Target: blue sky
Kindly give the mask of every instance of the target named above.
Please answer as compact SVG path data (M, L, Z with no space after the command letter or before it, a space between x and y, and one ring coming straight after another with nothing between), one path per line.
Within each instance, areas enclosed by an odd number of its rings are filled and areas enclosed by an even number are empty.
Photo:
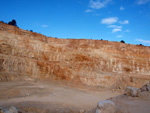
M32 30L38 33L41 33L47 36L62 38L88 39L93 39L100 40L100 39L112 41L118 41L123 40L127 43L134 44L142 44L150 47L150 0L0 0L0 20L5 22L9 22L13 19L15 19L19 28L26 30Z

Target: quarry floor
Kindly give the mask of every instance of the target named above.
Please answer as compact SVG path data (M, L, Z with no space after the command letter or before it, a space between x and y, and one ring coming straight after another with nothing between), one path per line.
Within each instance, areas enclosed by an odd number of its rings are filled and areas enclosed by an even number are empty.
M69 85L58 82L54 82L30 80L26 80L24 81L18 81L4 82L0 82L0 107L4 108L8 108L12 106L14 106L19 109L22 113L79 113L84 109L85 111L89 111L91 109L96 107L98 102L102 100L109 99L113 101L117 104L119 111L118 113L150 113L150 93L142 93L142 97L127 97L121 94L124 92L99 88L85 87L83 86L81 87L77 85Z

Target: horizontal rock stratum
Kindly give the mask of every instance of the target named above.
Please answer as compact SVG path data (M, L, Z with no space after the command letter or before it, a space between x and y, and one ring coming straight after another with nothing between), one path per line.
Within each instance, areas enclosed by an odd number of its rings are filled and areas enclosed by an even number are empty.
M0 80L2 81L6 80L10 80L21 77L30 77L38 79L43 79L47 80L51 79L71 81L77 81L80 83L90 86L111 87L115 86L116 87L128 86L139 87L143 86L146 82L150 80L150 47L143 46L139 45L134 45L117 42L113 42L101 40L77 39L59 39L51 37L47 37L41 34L36 33L20 29L17 27L5 24L0 21Z

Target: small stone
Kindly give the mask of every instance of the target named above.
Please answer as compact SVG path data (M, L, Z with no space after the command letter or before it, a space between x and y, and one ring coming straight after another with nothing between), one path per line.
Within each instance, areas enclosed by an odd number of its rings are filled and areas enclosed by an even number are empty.
M18 113L18 109L14 107L12 107L7 111L5 112L7 113Z
M3 109L0 108L0 113L4 113Z
M0 108L0 113L6 113L7 110L1 107Z

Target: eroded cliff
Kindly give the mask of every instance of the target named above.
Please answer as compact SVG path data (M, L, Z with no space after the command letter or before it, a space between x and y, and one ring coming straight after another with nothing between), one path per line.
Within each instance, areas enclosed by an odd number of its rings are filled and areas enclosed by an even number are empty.
M77 81L84 84L91 86L111 87L112 86L124 86L128 85L136 87L140 87L146 83L150 78L150 47L148 47L137 45L133 45L116 42L105 41L101 40L72 39L58 39L50 37L47 37L43 35L36 33L20 29L14 26L8 25L0 22L0 80L2 81L7 80L11 80L20 77L30 77L40 79L56 79L70 81Z

